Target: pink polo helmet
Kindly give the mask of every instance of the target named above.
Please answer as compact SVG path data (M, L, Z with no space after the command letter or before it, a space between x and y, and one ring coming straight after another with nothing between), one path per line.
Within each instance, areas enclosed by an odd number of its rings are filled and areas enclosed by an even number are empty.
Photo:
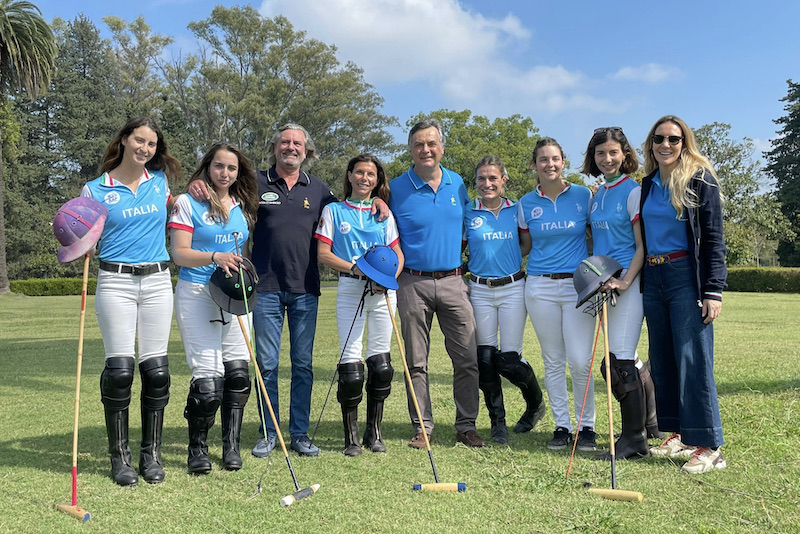
M108 211L104 204L90 197L77 197L66 202L58 209L53 222L53 230L56 237L61 244L57 253L58 260L62 263L67 263L83 256L93 248L102 234Z

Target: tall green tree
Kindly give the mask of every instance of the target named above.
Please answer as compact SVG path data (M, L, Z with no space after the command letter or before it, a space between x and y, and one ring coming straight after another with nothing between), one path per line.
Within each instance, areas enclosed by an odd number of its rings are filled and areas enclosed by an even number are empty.
M40 9L30 2L18 0L0 0L0 93L4 104L11 94L36 98L39 92L48 87L56 53L56 46L52 31L41 15ZM0 129L0 293L9 292L9 284L6 260L6 247L4 201L3 131Z
M345 159L361 151L369 151L384 154L397 150L387 128L397 125L397 120L380 113L384 101L363 78L363 71L352 63L342 65L336 57L336 48L316 40L307 38L304 32L296 31L286 17L264 18L251 6L223 7L218 5L207 19L191 23L189 27L200 43L200 53L162 65L162 71L170 88L169 99L177 105L186 117L190 128L197 133L201 153L213 141L225 140L238 144L260 169L266 166L266 145L277 128L288 121L302 124L312 136L321 158L314 170L321 177L338 186Z
M800 235L800 85L788 79L788 94L780 100L786 103L784 107L786 115L772 121L780 126L777 138L772 141L773 149L764 153L767 162L766 171L776 180L776 198L780 203L783 214L788 218L795 236ZM781 265L795 267L800 266L800 244L792 237L784 237L779 241L778 252Z
M717 172L725 199L723 210L725 237L728 250L727 261L729 265L744 265L757 264L765 255L769 255L771 246L775 247L776 239L790 235L787 221L780 211L778 203L773 195L765 190L768 185L762 174L761 162L752 158L754 150L752 140L745 138L739 141L730 138L730 125L716 122L695 129L699 150L708 157Z

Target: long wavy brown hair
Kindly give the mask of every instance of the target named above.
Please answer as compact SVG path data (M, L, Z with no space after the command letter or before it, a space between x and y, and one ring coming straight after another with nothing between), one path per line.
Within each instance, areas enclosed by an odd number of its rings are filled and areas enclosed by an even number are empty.
M181 169L179 161L169 153L165 139L161 130L153 119L146 116L131 119L125 124L106 148L99 170L101 174L109 171L119 166L123 160L124 146L121 141L127 137L137 128L147 125L157 136L157 147L154 155L144 167L149 170L162 170L171 182L175 182L181 175Z

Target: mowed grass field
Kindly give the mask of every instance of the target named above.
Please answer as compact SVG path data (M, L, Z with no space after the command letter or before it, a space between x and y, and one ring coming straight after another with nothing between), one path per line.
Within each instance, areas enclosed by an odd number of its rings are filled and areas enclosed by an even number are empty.
M617 488L642 492L643 503L611 501L588 494L586 487L610 488L610 464L593 460L593 454L576 453L568 479L569 451L548 451L544 445L552 437L553 423L550 413L530 434L512 435L509 445L470 449L455 442L452 368L437 325L432 332L431 385L436 426L431 450L442 482L466 482L464 493L412 491L412 484L434 482L427 453L406 447L413 433L407 412L402 369L396 344L394 389L386 404L384 432L388 453L343 457L343 430L334 385L315 438L322 451L318 458L290 457L301 487L321 483L319 493L284 509L278 500L295 490L283 453L277 448L268 459L255 459L248 453L257 438L258 418L253 396L246 409L243 433L244 468L236 473L221 470L220 419L210 432L210 454L215 466L211 475L198 477L186 474L187 427L183 413L190 377L178 330L174 325L169 351L173 394L166 410L163 451L167 476L163 484L121 488L111 481L99 382L104 352L90 296L87 306L81 394L78 469L78 504L93 515L86 524L55 510L55 504L70 500L73 426L80 304L80 297L0 296L0 499L6 512L0 515L0 532L81 533L108 532L274 532L387 533L688 532L729 533L800 532L800 295L726 293L721 317L716 322L716 374L726 441L727 469L697 476L680 473L680 462L657 458L617 462ZM321 298L314 362L315 377L311 428L312 432L327 396L339 354L335 317L335 289L325 289ZM602 449L608 446L605 385L599 374L600 356L595 363L598 442ZM288 342L285 336L280 375L282 427L287 438L289 381ZM131 443L137 463L140 434L139 405L140 379L136 374L131 409ZM527 324L524 353L543 383L541 358L532 325ZM504 381L508 419L512 425L525 407L518 389ZM482 437L489 438L489 418L482 405L477 427ZM646 330L639 351L646 358Z

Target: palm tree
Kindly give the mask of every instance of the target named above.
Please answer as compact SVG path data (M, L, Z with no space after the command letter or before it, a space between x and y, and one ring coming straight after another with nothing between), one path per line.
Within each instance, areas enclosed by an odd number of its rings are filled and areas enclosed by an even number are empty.
M4 105L11 94L27 93L27 97L33 100L37 98L40 91L46 89L49 84L56 54L55 40L50 27L42 17L40 9L32 3L24 0L0 0L0 98ZM6 259L6 244L4 218L4 171L2 159L3 141L3 128L0 122L0 294L10 291Z

